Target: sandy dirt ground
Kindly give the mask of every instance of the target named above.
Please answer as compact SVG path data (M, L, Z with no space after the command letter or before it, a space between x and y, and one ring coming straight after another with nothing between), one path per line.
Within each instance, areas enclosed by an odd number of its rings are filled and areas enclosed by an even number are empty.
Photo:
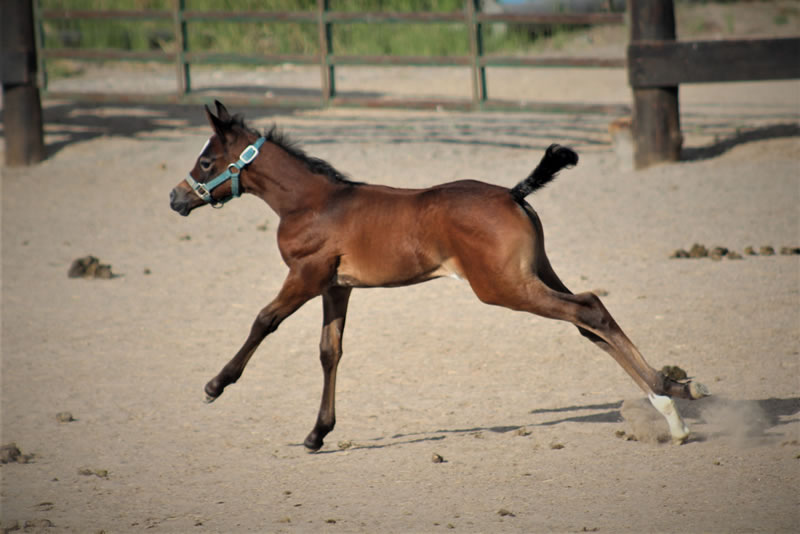
M463 282L445 278L409 288L356 290L351 301L338 386L338 424L319 453L309 455L301 444L315 420L323 380L317 353L322 310L318 299L305 305L264 342L240 380L212 405L203 404L202 387L240 347L258 310L273 298L286 273L275 244L276 217L261 201L247 195L219 210L204 208L184 219L169 210L167 195L191 167L210 132L200 109L159 106L91 106L49 100L46 108L48 160L30 168L2 169L2 444L15 443L23 456L0 467L3 530L47 533L440 532L796 532L800 523L800 255L755 255L739 260L669 259L672 250L696 243L732 248L800 246L800 83L776 82L682 88L686 161L639 171L623 170L608 134L606 115L472 114L339 110L297 113L241 109L257 128L277 122L309 152L359 180L414 188L467 177L511 186L528 173L551 141L573 146L581 155L581 163L530 199L544 225L550 262L572 291L594 290L653 366L678 365L712 389L712 398L678 404L694 434L683 447L657 441L666 428L622 369L567 324L482 305ZM93 254L119 275L109 280L69 279L66 274L74 259ZM615 71L610 82L583 83L600 102L629 102L623 71ZM548 70L552 96L576 83Z

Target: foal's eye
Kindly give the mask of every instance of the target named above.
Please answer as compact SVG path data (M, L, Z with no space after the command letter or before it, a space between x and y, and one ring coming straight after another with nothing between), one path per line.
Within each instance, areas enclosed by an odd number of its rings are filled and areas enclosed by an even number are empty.
M213 160L209 158L203 158L199 160L201 170L206 171L212 170L211 169L213 165Z

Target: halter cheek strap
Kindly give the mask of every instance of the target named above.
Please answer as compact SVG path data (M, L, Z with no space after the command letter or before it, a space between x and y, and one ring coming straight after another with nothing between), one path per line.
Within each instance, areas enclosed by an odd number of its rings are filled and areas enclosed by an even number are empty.
M238 198L241 194L239 179L239 175L242 169L248 165L258 156L260 148L267 139L261 136L257 141L246 147L240 155L238 161L229 164L225 171L206 183L197 182L189 173L186 178L186 181L197 195L207 203L216 208L220 208L227 202L234 198ZM231 179L231 196L226 199L215 201L210 193L216 188Z

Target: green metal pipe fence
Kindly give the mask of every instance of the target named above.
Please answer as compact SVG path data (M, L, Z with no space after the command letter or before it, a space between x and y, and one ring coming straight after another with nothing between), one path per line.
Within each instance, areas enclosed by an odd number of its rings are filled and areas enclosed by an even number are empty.
M472 110L510 109L528 111L617 112L629 110L628 106L566 103L509 102L490 98L487 85L486 67L626 67L626 58L610 59L583 57L553 57L485 55L483 44L483 25L497 23L528 25L577 25L624 24L624 13L610 11L584 14L556 13L552 14L485 13L480 11L480 0L466 0L464 9L456 12L343 12L330 9L329 0L318 0L315 10L287 12L267 11L206 11L186 9L185 0L173 0L171 10L107 10L101 11L36 8L37 46L41 86L46 96L87 101L109 101L181 103L208 102L209 94L192 91L191 65L217 64L266 65L287 64L320 66L321 96L257 97L243 94L226 96L226 100L242 105L259 105L283 107L312 107L345 106L424 108ZM471 100L403 99L381 99L338 95L336 88L336 66L457 66L471 69ZM469 38L469 54L456 56L352 55L335 54L332 41L333 25L343 23L456 23L465 25ZM47 62L56 59L113 61L138 61L174 63L176 73L175 92L155 94L62 92L48 90ZM267 22L316 24L318 28L318 54L267 54L224 53L191 50L187 38L187 25L201 21L234 22ZM175 50L134 51L115 49L85 49L46 46L45 23L51 20L136 20L171 21Z

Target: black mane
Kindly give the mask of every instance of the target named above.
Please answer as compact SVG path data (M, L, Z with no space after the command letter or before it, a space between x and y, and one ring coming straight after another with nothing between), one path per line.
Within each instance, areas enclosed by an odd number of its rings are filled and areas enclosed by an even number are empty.
M282 131L274 124L270 129L263 134L267 141L277 145L289 154L301 161L311 173L324 175L334 182L354 185L361 185L361 182L353 182L327 162L321 159L307 155L303 150ZM245 125L244 121L240 115L233 115L226 126L230 128L236 127L254 135L263 136L259 132Z

